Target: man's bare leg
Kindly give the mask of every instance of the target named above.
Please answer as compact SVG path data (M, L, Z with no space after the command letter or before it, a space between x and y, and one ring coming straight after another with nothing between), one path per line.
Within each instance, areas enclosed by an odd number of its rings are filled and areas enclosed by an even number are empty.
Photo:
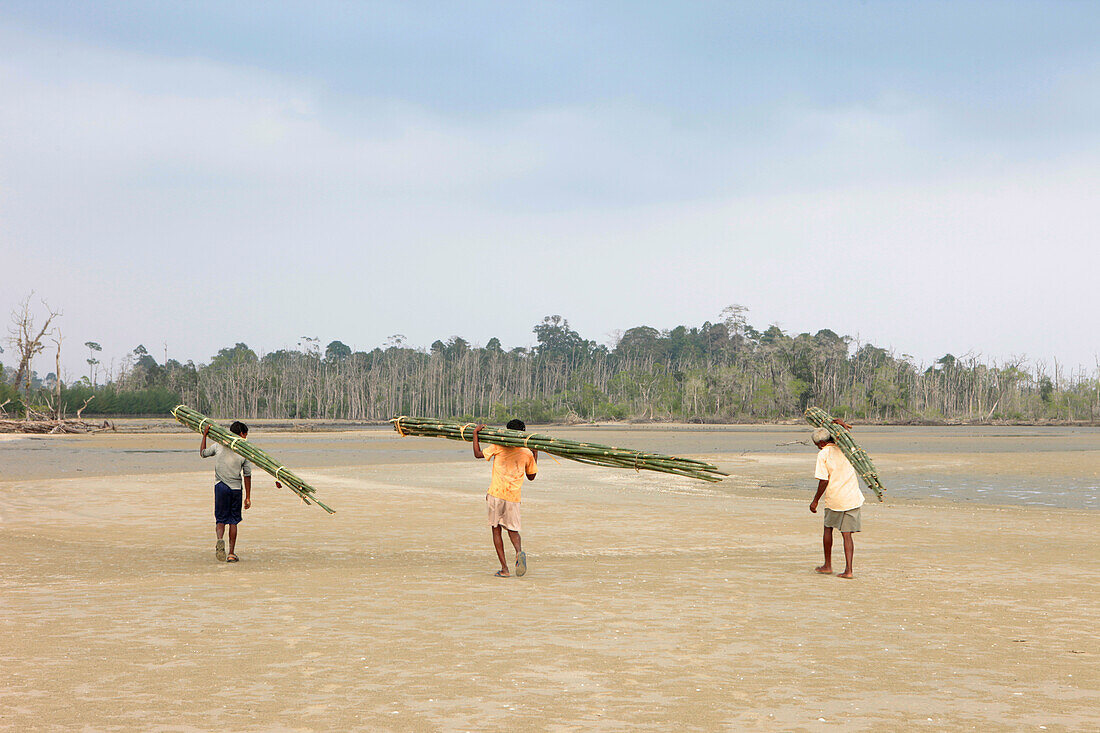
M521 576L525 575L527 570L526 557L521 548L521 543L520 532L508 529L509 535L516 554L516 561L515 572L516 576Z
M833 529L825 526L823 536L824 564L814 569L819 573L830 574L833 572L831 565L831 557L833 538Z
M216 535L217 539L216 548L216 559L220 562L225 561L226 556L223 537L224 537L225 524L221 523L216 523Z
M851 532L842 532L844 550L846 566L844 572L838 575L838 577L849 579L853 577L852 566L853 568L854 542Z
M501 566L500 576L509 576L510 574L506 562L501 526L497 525L492 527L493 540L495 549Z
M229 547L228 554L235 554L235 543L237 538L238 528L237 524L229 525Z

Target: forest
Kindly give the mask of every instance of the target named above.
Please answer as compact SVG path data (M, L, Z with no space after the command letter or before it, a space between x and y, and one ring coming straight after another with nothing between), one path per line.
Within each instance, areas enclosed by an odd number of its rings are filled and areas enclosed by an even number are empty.
M748 324L743 306L730 306L718 321L660 331L647 325L629 328L610 346L581 337L560 315L548 316L532 328L538 345L506 349L496 337L479 347L457 336L416 349L398 335L371 351L354 351L339 340L322 347L316 339L307 339L299 349L258 353L242 342L222 349L205 363L156 360L143 345L134 349L118 372L98 380L96 356L89 341L89 375L60 385L56 375L24 377L18 387L8 367L0 384L0 402L10 416L30 406L73 412L87 402L86 415L164 415L179 402L216 417L384 421L399 414L502 422L514 415L532 423L626 420L722 423L796 420L807 405L816 404L843 418L877 423L1096 422L1100 417L1100 373L1080 370L1070 373L1020 359L997 365L974 355L945 355L929 365L824 328L814 333L789 334L774 325L760 331Z

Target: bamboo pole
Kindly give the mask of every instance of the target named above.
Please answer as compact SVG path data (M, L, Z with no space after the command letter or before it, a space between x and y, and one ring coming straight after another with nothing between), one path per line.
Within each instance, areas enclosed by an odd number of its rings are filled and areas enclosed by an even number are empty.
M883 493L886 489L879 478L877 470L866 451L855 443L847 429L835 421L830 415L820 408L811 405L804 413L808 422L816 427L824 428L829 431L837 445L852 464L854 468L867 485L876 495L879 501L883 501Z
M200 413L191 409L185 405L179 405L170 412L176 420L200 434L208 424L210 426L209 437L218 443L228 448L271 475L278 481L289 488L307 504L315 504L331 514L336 512L315 497L315 488L307 483L268 454L245 439L237 436Z
M721 481L727 474L711 464L699 460L556 438L547 435L498 428L486 427L479 433L479 439L484 442L508 447L524 447L545 452L559 457L592 465L662 472L713 482ZM403 436L438 437L472 443L476 423L463 423L427 418L401 416L391 420L397 432Z

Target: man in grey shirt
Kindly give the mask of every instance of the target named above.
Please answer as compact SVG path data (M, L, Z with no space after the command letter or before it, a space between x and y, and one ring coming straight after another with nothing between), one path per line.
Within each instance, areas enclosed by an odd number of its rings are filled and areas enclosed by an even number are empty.
M235 547L242 510L250 508L251 476L251 465L246 459L226 447L216 443L208 448L207 439L210 428L208 425L203 433L199 452L202 458L216 457L215 470L216 483L214 488L216 532L216 557L218 561L235 562L239 559L235 553ZM235 421L229 430L243 439L247 439L248 428L243 422ZM227 555L223 538L227 524L229 528L229 551Z

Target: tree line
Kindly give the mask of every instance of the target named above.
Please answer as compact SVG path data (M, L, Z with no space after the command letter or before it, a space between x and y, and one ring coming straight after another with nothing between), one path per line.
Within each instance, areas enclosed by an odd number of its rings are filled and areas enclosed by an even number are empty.
M973 355L946 355L930 365L919 365L909 357L826 330L790 335L775 325L760 331L748 324L744 307L730 306L718 321L660 331L647 325L629 329L611 346L584 339L561 316L549 316L534 327L536 347L505 349L496 337L478 347L459 337L436 341L427 349L410 347L401 336L367 353L333 340L323 351L316 340L308 340L301 349L258 354L243 342L222 349L205 364L157 361L142 345L135 349L128 363L104 386L86 377L60 389L64 409L75 409L94 395L86 414L163 414L180 401L212 416L380 421L402 414L502 421L515 415L531 422L631 420L706 422L748 422L796 419L809 404L821 405L839 417L878 422L1097 421L1100 417L1100 373L1067 373L1019 360L996 365ZM13 384L0 397L22 399Z

